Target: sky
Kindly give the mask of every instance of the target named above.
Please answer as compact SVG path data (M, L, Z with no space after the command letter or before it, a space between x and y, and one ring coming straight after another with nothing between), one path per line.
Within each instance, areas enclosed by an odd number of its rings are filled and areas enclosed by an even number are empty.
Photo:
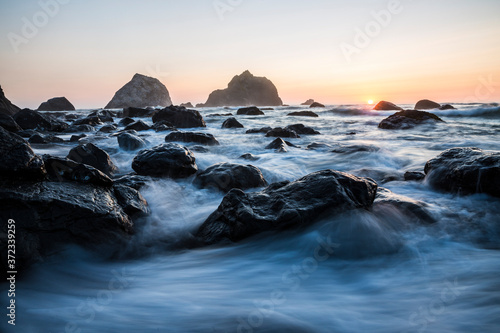
M411 104L425 98L441 102L500 102L500 1L496 0L177 0L8 0L0 0L0 83L7 97L19 107L37 108L42 102L52 97L65 96L79 109L105 107L116 91L138 73L158 78L168 89L174 104L189 102L202 104L213 90L225 88L233 76L249 69L255 76L265 76L275 84L285 104L299 104L310 98L325 104L360 104L372 100L386 100L402 104Z

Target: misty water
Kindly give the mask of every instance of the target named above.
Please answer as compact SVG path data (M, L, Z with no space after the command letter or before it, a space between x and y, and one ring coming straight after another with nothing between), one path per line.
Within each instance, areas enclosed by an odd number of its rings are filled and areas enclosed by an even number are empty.
M499 332L500 321L500 200L483 194L460 196L440 192L423 183L402 181L406 170L423 172L425 162L452 147L477 147L487 151L499 151L500 109L498 105L457 104L458 110L435 111L446 123L428 124L409 130L380 130L377 123L394 112L375 112L362 105L335 106L317 109L320 118L286 117L286 113L305 109L301 107L279 107L263 116L237 116L246 129L220 129L225 117L207 117L213 113L236 113L236 109L208 108L199 110L207 122L207 128L192 130L213 134L222 145L208 148L208 152L195 151L198 167L204 169L219 162L250 163L260 168L269 183L297 179L316 170L333 169L375 179L381 187L425 203L438 222L433 225L422 225L391 209L372 211L361 210L327 218L305 230L259 235L237 244L194 249L179 246L220 204L223 194L214 190L196 188L190 178L183 180L161 180L150 183L140 191L149 203L153 214L137 222L138 231L123 254L110 260L105 253L98 254L71 247L34 266L16 288L17 324L13 330L2 319L0 329L20 332L366 332ZM322 133L288 140L297 146L282 154L263 148L273 140L261 134L244 134L250 128L285 126L300 122ZM109 152L122 175L132 172L131 163L136 153L120 151L115 137L105 135L91 141ZM67 143L47 147L34 145L36 153L65 156L74 145ZM152 147L163 142L167 133L140 132ZM260 159L249 162L238 157L250 152ZM312 143L329 144L313 150L305 148Z

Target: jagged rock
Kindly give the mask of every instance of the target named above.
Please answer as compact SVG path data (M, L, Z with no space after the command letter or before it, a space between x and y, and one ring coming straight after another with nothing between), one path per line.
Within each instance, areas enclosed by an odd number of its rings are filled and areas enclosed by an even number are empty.
M315 113L311 111L296 111L298 112L293 112L286 115L289 116L295 116L312 117L319 117L318 114Z
M380 148L374 145L340 145L331 150L331 152L341 154L350 154L362 152L376 152L380 150Z
M250 129L246 131L246 134L250 134L263 133L267 133L273 129L270 127L262 127L264 128L256 129Z
M0 127L2 127L8 131L13 132L17 132L22 131L22 129L15 121L12 117L6 114L2 113L0 113Z
M0 114L2 114L10 116L14 116L17 112L21 111L21 109L13 104L8 100L4 94L3 90L0 85Z
M285 128L277 127L266 133L266 137L277 137L296 138L300 138L300 136L293 130L289 128Z
M211 93L207 101L203 106L207 107L236 106L245 106L249 105L264 106L280 106L283 104L281 99L275 86L271 81L264 77L254 77L248 70L239 75L235 76L224 90L217 90Z
M378 127L382 129L410 129L420 124L428 122L443 122L443 120L437 116L431 113L423 111L411 110L404 110L406 111L401 111L385 119L380 123Z
M191 102L187 102L189 103L181 103L180 106L187 108L194 108L194 107Z
M250 153L248 153L241 155L240 158L243 159L253 161L259 160L260 158Z
M464 194L485 193L496 197L500 197L500 153L486 153L478 148L452 148L442 153L435 158L427 162L425 167L426 181L435 188L454 193Z
M415 110L422 110L433 109L437 109L441 108L441 105L438 103L425 99L424 100L420 100L415 106Z
M109 124L104 126L99 129L99 132L107 133L111 133L116 131L117 130L117 126L113 124Z
M97 117L103 122L114 122L114 117L116 117L116 114L111 111L107 110L95 110L88 115L91 117Z
M243 190L258 187L268 186L260 170L256 166L248 165L225 163L220 163L209 167L205 170L198 173L194 181L194 184L203 188L214 188L224 192L227 192L234 188L242 189Z
M322 104L317 102L315 102L309 106L311 107L309 108L323 108L326 106Z
M168 142L174 141L190 143L190 142L202 144L207 145L219 145L219 143L212 134L207 133L185 132L176 131L171 133L166 136L165 141Z
M237 114L238 115L253 115L251 116L260 115L265 115L265 113L261 111L258 107L253 106L251 107L247 107L238 109Z
M405 181L421 181L425 178L425 174L420 172L416 172L408 171L406 173L405 171L404 177Z
M86 144L78 146L70 150L67 158L79 163L87 164L101 171L105 174L111 177L117 170L117 168L112 161L109 155L103 150L91 143L86 143Z
M121 120L120 120L118 124L121 126L125 126L125 127L135 122L135 120L130 117L126 117Z
M385 101L381 101L372 109L382 111L386 110L387 111L396 110L400 111L404 110L400 107L390 102Z
M143 131L150 130L151 128L151 127L141 120L140 120L126 126L124 130L128 130Z
M222 125L222 128L244 128L244 126L233 117L231 118L226 119Z
M65 130L69 127L65 122L58 120L52 117L43 115L39 112L27 109L23 109L15 114L13 118L20 127L25 130L29 129L33 129L43 131L50 131L61 132Z
M87 137L87 135L82 133L83 134L77 135L72 135L70 139L70 142L77 142L81 139Z
M268 145L267 145L265 149L275 149L277 152L284 153L288 151L287 148L288 145L287 144L283 139L279 138L276 139Z
M150 210L147 201L143 197L138 190L131 187L117 184L113 186L113 191L118 203L123 209L126 214L130 216L145 215L150 215Z
M185 178L190 176L198 171L195 161L196 160L192 152L186 148L174 143L167 143L155 147L151 149L142 150L133 160L132 167L139 175L178 178Z
M166 107L172 105L169 93L166 87L157 79L139 74L135 74L131 81L117 91L113 98L105 108L108 109L133 107L140 108L150 106L159 106Z
M133 118L144 118L153 116L158 110L150 108L146 108L128 107L129 108L124 108L122 111L118 112L118 117L123 118L128 118L126 117Z
M236 242L262 232L309 226L323 217L343 213L349 210L360 208L368 209L372 206L377 190L377 184L371 180L332 170L324 170L306 176L294 182L286 181L272 184L261 192L251 193L246 193L238 189L231 190L224 198L217 210L208 217L198 230L195 235L203 244L213 244L225 241Z
M201 103L198 103L198 105L197 103L195 107L197 108L201 108L205 107L205 104Z
M113 181L105 174L93 167L85 164L75 162L75 161L65 158L56 157L48 155L44 155L43 158L49 179L52 181L75 181L84 184L90 184L100 186L109 187L113 185Z
M294 124L286 127L284 128L290 130L291 130L297 133L297 134L312 135L317 135L322 134L310 127L306 126L302 124Z
M38 133L37 133L32 136L28 140L30 144L42 144L55 143L59 143L64 142L64 140L56 136L52 135L46 135Z
M201 115L198 111L194 110L187 109L183 107L171 106L159 111L154 115L153 115L152 119L155 124L160 121L167 121L177 128L187 128L202 127L206 127L206 124Z
M311 104L315 103L314 99L308 99L307 101L301 104L301 105L308 106L313 105Z
M49 100L41 104L37 110L40 111L74 111L75 107L64 97L57 97L55 98L49 99Z
M81 119L75 120L72 124L72 126L87 125L96 126L94 125L99 125L103 123L99 117L94 115L95 116L90 116L90 115L86 117Z
M120 148L127 151L132 151L144 148L146 146L146 142L141 138L135 135L128 133L121 133L121 134L117 136L118 143Z

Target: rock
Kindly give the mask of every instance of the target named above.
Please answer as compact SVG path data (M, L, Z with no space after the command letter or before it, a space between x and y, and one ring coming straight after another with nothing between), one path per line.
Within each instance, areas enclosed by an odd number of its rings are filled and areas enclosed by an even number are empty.
M381 101L373 108L374 110L385 111L383 110L387 111L396 110L400 111L404 110L400 107L390 102L385 101Z
M438 103L425 99L424 100L420 100L415 106L415 110L422 110L433 109L437 109L441 108L441 105Z
M426 180L432 187L449 192L462 194L485 193L496 197L500 197L500 153L486 153L480 149L476 148L452 148L442 153L435 158L427 162L425 168Z
M140 151L138 155L133 159L132 167L139 175L178 178L185 178L192 175L198 171L195 161L196 160L192 152L186 148L174 143L168 143L153 147L155 148Z
M7 131L2 127L0 127L0 156L2 156L2 161L0 164L0 178L10 179L13 178L40 179L45 176L46 172L42 158L34 153L31 147L24 139L17 135Z
M55 143L59 143L64 142L64 140L56 136L52 135L45 135L38 133L37 133L32 136L28 140L30 144L42 144Z
M326 106L322 104L317 102L315 102L309 106L311 107L309 108L323 108Z
M108 109L133 107L140 108L150 106L159 106L166 107L172 105L169 93L166 87L157 79L139 74L135 74L131 81L117 91L113 98L105 108Z
M220 163L210 167L203 171L198 173L194 181L194 184L203 188L214 188L224 192L227 192L234 188L243 190L253 188L266 186L268 185L261 172L257 167L250 165L246 165L226 163Z
M406 173L405 171L404 177L405 181L421 181L425 178L425 174L420 172L416 172L408 171Z
M152 129L151 128L151 127L141 120L140 120L126 126L125 129L126 130L144 131Z
M198 103L198 105L197 103L195 107L197 108L201 108L205 107L205 104L201 103Z
M126 214L130 216L147 215L151 214L147 201L143 197L138 190L131 187L126 186L122 185L114 185L113 188L114 194L119 204L123 209Z
M254 116L259 115L265 115L265 113L263 112L258 108L254 106L250 107L247 107L238 109L237 114L238 115L250 115Z
M189 143L191 142L206 145L219 145L219 143L212 134L206 133L187 132L183 132L177 131L178 132L173 132L167 135L165 139L166 142L176 141Z
M298 112L293 112L286 115L289 116L295 116L312 117L319 117L318 114L315 113L311 111L296 111Z
M221 114L215 113L217 114L210 114L205 116L208 117L229 117L234 115L231 113Z
M166 128L169 130L176 130L172 123L163 120L153 124L152 129L153 129L157 132L164 131L164 128Z
M95 110L88 115L91 117L97 117L99 118L101 122L114 122L114 118L116 115L116 114L108 110Z
M283 139L279 138L277 138L264 149L275 149L277 152L284 153L288 151L287 148L287 144Z
M144 140L137 136L129 133L121 133L121 134L117 136L118 143L120 148L127 151L133 151L141 149L145 147L146 146L146 142Z
M371 180L332 170L324 170L306 176L294 182L282 182L272 184L261 192L251 193L246 193L238 189L231 190L224 198L217 210L208 217L198 230L195 235L204 245L213 244L228 240L235 242L263 232L309 226L325 216L330 216L351 210L361 208L367 209L371 207L377 191L377 184Z
M129 117L132 118L137 118L137 117L141 118L150 117L159 111L158 110L149 108L147 108L127 107L122 110L122 111L118 112L118 117L123 118Z
M308 99L307 101L301 104L301 105L308 106L313 105L311 104L315 103L314 99Z
M75 107L64 97L57 97L55 98L49 99L48 101L41 104L37 110L40 111L74 111Z
M2 114L10 116L14 116L17 112L21 111L21 109L10 102L6 97L0 85L0 114Z
M16 133L14 133L23 138L29 138L34 135L40 133L34 130L30 129L28 130L23 130Z
M67 158L79 163L87 164L101 171L105 174L111 177L117 170L117 168L112 161L109 155L103 150L91 143L86 143L86 144L78 146L70 150Z
M274 109L275 108L271 108L267 107L269 108L262 108L259 110L264 111L273 111Z
M264 128L256 129L250 129L246 131L246 134L251 134L262 133L266 133L272 130L272 128L270 127L262 127Z
M43 158L49 179L52 181L75 181L84 184L90 184L98 186L109 187L113 185L113 181L105 174L93 167L85 164L78 163L72 160L65 158L56 157L48 155L44 155Z
M283 104L276 87L271 81L264 77L254 77L248 70L239 75L235 76L229 83L227 88L223 90L217 90L211 93L207 101L203 106L207 107L238 106L245 106L249 105L264 106L280 106Z
M186 108L194 108L194 107L191 102L187 102L189 103L183 103L179 105Z
M77 135L72 135L70 139L70 142L77 142L81 139L87 137L87 135L82 133L83 134Z
M117 130L117 126L113 124L109 124L104 126L99 129L99 132L106 133L111 133L116 131Z
M206 147L199 145L195 145L197 146L191 146L190 149L191 151L201 153L209 153L210 151Z
M449 104L447 104L442 106L438 109L443 110L456 110L456 108Z
M309 144L306 149L311 150L324 150L333 148L333 146L328 144L322 143L312 142L314 143Z
M260 158L250 153L248 153L241 155L240 158L243 159L253 161L259 160Z
M121 126L127 126L135 122L135 120L129 117L126 117L121 120L120 120L118 124Z
M244 126L233 117L231 118L226 119L222 125L222 128L244 128Z
M362 152L375 152L380 151L380 148L376 146L372 145L340 145L331 150L331 152L341 154L350 154Z
M12 132L18 132L22 130L22 129L15 121L11 116L3 113L0 113L0 127L2 127L6 130Z
M93 126L89 125L73 125L69 127L63 132L69 133L82 132L95 132L95 128Z
M306 126L302 124L294 124L286 127L284 128L290 130L291 130L297 133L297 134L312 135L317 135L322 134L310 127Z
M39 112L27 109L23 109L17 113L13 117L16 122L21 128L25 130L29 129L33 129L41 131L50 131L61 132L67 129L68 125L64 122L60 121L48 116L46 116Z
M401 111L385 119L380 123L378 127L382 129L409 129L413 128L418 125L428 122L443 122L443 120L437 116L431 113L423 111L411 110L404 110L406 111Z
M184 107L171 106L157 112L152 118L154 124L160 121L167 121L177 128L187 128L202 127L206 127L206 124L201 115L198 111L184 108Z
M296 138L300 138L300 136L293 130L289 128L285 128L277 127L266 133L266 137L277 137Z
M122 185L133 188L137 190L139 190L143 187L145 186L152 181L152 178L148 176L144 176L132 174L128 174L130 175L126 175L114 180L114 184L117 185Z
M76 120L71 124L74 126L85 125L89 125L93 126L102 124L103 123L99 117L94 115L95 116L90 116L90 115L86 117L81 119Z

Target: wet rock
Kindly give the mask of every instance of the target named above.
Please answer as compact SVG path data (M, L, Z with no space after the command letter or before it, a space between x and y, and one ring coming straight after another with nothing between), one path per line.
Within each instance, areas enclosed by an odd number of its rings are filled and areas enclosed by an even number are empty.
M251 161L255 161L260 159L260 158L250 153L247 153L242 155L241 154L240 158L243 159Z
M326 106L322 104L317 102L315 102L309 106L311 107L309 108L323 108Z
M166 142L171 142L173 141L191 143L196 143L206 145L219 145L219 143L212 134L206 133L189 132L185 132L177 131L178 132L173 132L167 135L165 139Z
M151 129L151 127L141 120L140 120L126 126L125 129L126 130L145 131Z
M418 125L429 122L444 122L439 117L431 113L423 111L413 110L404 110L406 111L401 111L385 119L380 123L378 127L382 129L409 129L413 128Z
M118 124L121 126L127 126L135 122L135 120L130 117L126 117L122 119L121 119Z
M393 103L385 101L380 101L374 108L374 110L378 110L382 111L387 110L385 111L397 110L402 111L403 109Z
M224 192L227 192L234 188L245 190L246 189L267 186L267 184L260 170L256 167L251 165L247 165L227 163L220 163L209 167L205 170L198 173L194 181L194 184L203 188L214 188Z
M442 106L438 109L443 110L456 110L456 108L449 104L447 104Z
M282 182L272 184L261 192L251 193L246 193L238 189L231 190L224 198L217 210L209 216L196 233L196 237L204 244L213 244L225 241L236 242L262 232L309 226L325 216L330 216L359 208L367 209L371 207L377 191L377 184L370 179L360 178L344 173L331 170L324 170L306 176L294 182Z
M295 138L300 138L300 136L293 130L289 128L285 128L277 127L266 133L266 137L276 137Z
M222 123L222 128L244 128L244 126L233 117L231 118L227 118L229 119L225 120L223 124Z
M318 150L322 149L324 150L333 148L333 146L328 144L322 143L312 142L314 143L309 144L307 147L308 150Z
M116 179L114 179L114 184L117 185L121 185L133 188L137 190L139 190L145 186L149 183L153 181L153 178L146 176L131 174L129 174Z
M157 132L172 131L177 131L177 130L170 122L166 121L160 121L156 123L151 127Z
M56 136L52 135L46 135L38 133L35 134L29 138L29 143L32 144L42 144L55 143L59 143L64 142L64 140Z
M294 116L311 117L319 117L318 114L315 113L311 111L296 111L298 112L293 112L286 115L289 116Z
M404 177L405 181L421 181L425 178L425 174L420 172L416 172L408 171L406 173L405 171Z
M261 111L258 107L253 106L251 107L247 107L238 109L237 114L238 115L249 115L254 116L261 115L265 115L265 113Z
M195 145L197 146L191 146L190 149L191 151L199 153L208 153L211 151L205 147L200 145Z
M85 164L75 162L75 161L65 158L56 157L48 155L44 155L43 158L49 179L52 181L75 181L84 184L90 184L100 186L109 187L113 185L113 181L105 174L93 167Z
M435 158L427 162L425 167L426 181L435 188L454 193L464 194L485 193L496 197L500 197L500 153L486 153L478 148L454 148L445 151Z
M33 129L41 131L50 131L61 132L67 129L68 125L64 122L48 116L46 116L39 112L27 109L24 109L19 112L15 114L13 118L20 127L25 130L29 129Z
M6 130L12 132L17 132L22 131L22 129L15 121L12 117L6 114L2 113L0 113L0 127L2 127Z
M250 129L246 131L246 134L251 134L262 133L266 133L272 130L272 128L270 127L262 127L264 128L256 129Z
M361 152L376 152L380 150L380 148L376 146L372 145L341 145L339 146L334 148L331 152L341 154L351 154Z
M415 106L415 110L420 110L437 109L441 108L441 105L438 103L425 99L424 100L420 100Z
M135 135L128 133L121 133L121 134L117 136L118 143L120 148L127 151L133 151L141 149L145 147L146 146L146 142L141 138Z
M81 139L87 137L87 135L85 134L81 134L79 135L72 135L70 139L70 142L77 142Z
M73 125L69 127L63 132L69 133L82 132L90 133L88 132L95 132L95 128L93 126L89 125L77 125L75 126Z
M322 134L310 127L306 126L302 124L294 124L286 127L285 129L291 130L297 133L297 134L306 135L317 135Z
M196 160L192 152L186 148L174 143L167 143L155 147L151 149L142 150L133 160L132 167L139 175L178 178L185 178L190 176L198 171L195 161Z
M158 110L149 108L125 107L122 111L118 112L118 117L123 118L141 118L152 117L156 112L157 114Z
M148 215L151 213L147 202L140 193L139 191L131 187L126 186L122 185L114 185L113 188L114 194L119 204L122 208L126 214L132 217L140 215Z
M314 99L308 99L307 101L301 104L301 105L305 106L309 106L313 104L315 102Z
M268 145L267 145L265 149L275 149L277 152L284 153L288 151L287 148L288 145L287 144L283 139L279 138L276 139Z
M78 146L70 150L67 158L79 163L87 164L101 171L105 174L111 177L117 170L117 168L112 161L109 155L103 150L91 143L86 143L86 144Z
M220 114L216 113L218 114L210 114L205 116L208 117L229 117L234 115L232 113Z
M90 117L97 117L103 122L114 122L114 117L116 117L116 115L114 112L107 110L96 110L89 114Z
M116 131L117 130L117 126L113 124L109 124L104 126L99 129L99 132L107 133L111 133Z
M38 111L74 111L75 107L64 97L57 97L55 98L49 99L48 101L43 103L39 106Z
M153 123L157 124L155 123L162 121L167 121L177 128L187 128L202 127L206 127L206 124L201 115L198 111L194 110L187 109L183 107L171 106L159 111L152 117Z
M97 116L90 116L90 115L86 117L81 119L75 120L72 124L73 126L84 125L92 125L90 126L100 125L103 123L99 117Z

